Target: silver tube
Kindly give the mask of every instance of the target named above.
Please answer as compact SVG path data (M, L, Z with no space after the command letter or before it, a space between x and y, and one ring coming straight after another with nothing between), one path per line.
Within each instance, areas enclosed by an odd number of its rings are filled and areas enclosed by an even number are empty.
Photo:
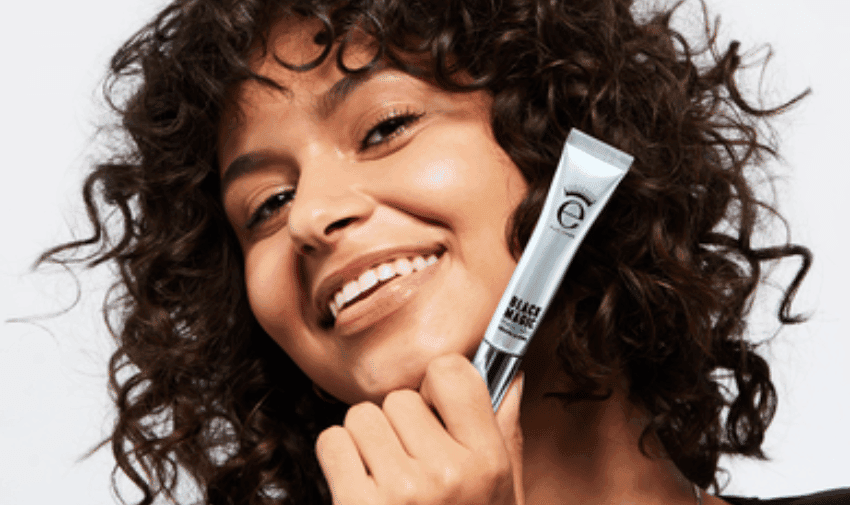
M544 205L533 232L490 322L472 363L487 383L494 411L497 410L507 389L514 377L530 340L542 320L563 276L587 232L628 170L633 160L631 156L585 134L573 128L566 141Z

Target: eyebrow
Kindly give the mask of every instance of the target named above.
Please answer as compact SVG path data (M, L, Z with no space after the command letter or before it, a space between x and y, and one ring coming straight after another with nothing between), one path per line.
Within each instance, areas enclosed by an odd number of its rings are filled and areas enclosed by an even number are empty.
M246 153L238 157L228 165L222 176L221 183L221 196L225 195L232 184L238 179L255 171L260 167L264 165L267 158L261 154L255 153Z
M346 74L319 97L314 105L314 111L321 119L326 119L332 115L336 110L348 97L352 92L364 83L374 77L376 73L382 69L382 65L377 65L367 70L356 74Z
M386 68L385 66L378 64L367 70L356 74L346 74L318 97L313 106L314 113L324 120L331 116L350 95L357 88L375 76L377 72ZM265 164L269 157L256 153L245 153L233 160L224 170L221 181L221 195L225 194L234 181L253 172ZM282 91L288 95L290 90L282 86Z

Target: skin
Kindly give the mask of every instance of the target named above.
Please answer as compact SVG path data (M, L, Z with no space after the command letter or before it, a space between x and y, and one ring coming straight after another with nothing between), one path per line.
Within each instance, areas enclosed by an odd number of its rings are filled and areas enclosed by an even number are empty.
M496 144L488 123L489 98L485 94L453 95L396 70L382 70L356 86L330 115L317 114L313 106L343 75L331 58L315 72L290 72L266 57L258 70L290 88L286 94L254 84L243 85L236 99L243 117L234 113L224 126L219 152L223 169L240 156L263 157L256 170L234 180L224 192L225 208L244 250L247 291L253 312L262 326L321 388L345 402L380 401L391 391L401 388L418 388L430 360L449 353L472 355L515 265L505 241L506 222L526 191L526 182L506 154ZM321 326L325 304L314 295L340 271L347 281L375 263L403 256L443 250L437 265L389 283L371 296L342 311L332 328ZM295 187L296 197L252 230L243 226L265 199ZM298 61L311 59L316 55L281 25L273 37L278 53ZM366 49L352 54L346 64L357 67L372 58ZM385 122L391 115L422 115L408 124Z
M545 330L535 338L524 362L526 372L514 382L497 414L493 414L485 385L469 362L514 268L505 233L512 212L528 190L521 173L495 141L490 126L490 97L484 92L455 94L393 69L381 69L350 85L335 107L328 107L327 93L344 78L332 57L310 72L291 72L258 50L254 70L286 86L286 93L248 82L237 88L220 130L218 151L226 212L244 251L246 286L251 307L260 324L319 387L352 406L342 426L331 427L319 436L316 451L337 503L481 503L695 503L690 485L656 446L660 458L648 459L638 451L637 438L648 417L625 400L627 385L617 385L612 400L566 408L544 394L568 387L551 358L556 340ZM325 300L342 283L382 260L438 252L437 264L389 283L343 311L329 325ZM321 50L310 42L320 27L314 23L284 18L273 27L268 46L288 62L297 64L312 60ZM359 67L373 58L369 39L355 36L344 60L349 67ZM720 501L707 495L704 504Z

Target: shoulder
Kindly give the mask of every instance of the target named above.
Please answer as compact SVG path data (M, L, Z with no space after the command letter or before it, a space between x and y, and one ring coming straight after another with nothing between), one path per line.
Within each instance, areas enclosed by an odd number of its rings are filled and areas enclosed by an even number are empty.
M722 499L733 505L850 505L850 488L839 488L802 496L778 498L766 499L750 498L731 496L721 496Z

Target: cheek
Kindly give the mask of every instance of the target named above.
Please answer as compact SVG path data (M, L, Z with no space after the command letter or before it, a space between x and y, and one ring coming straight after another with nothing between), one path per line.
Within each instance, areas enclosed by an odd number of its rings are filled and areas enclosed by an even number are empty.
M246 287L251 309L262 328L293 360L300 369L319 384L332 384L341 380L338 375L340 367L338 350L315 334L315 328L308 323L304 314L304 303L300 281L295 267L296 263L289 244L270 239L245 252L245 267Z
M441 221L449 219L461 227L486 225L493 226L504 224L527 191L527 186L520 172L487 131L490 125L465 124L458 127L442 129L432 135L427 135L412 149L406 150L404 158L393 160L394 168L382 174L383 178L375 187L381 187L387 200L396 202L414 212Z
M428 161L421 166L421 170L417 170L412 178L415 186L422 191L432 193L438 195L446 188L451 188L457 186L462 180L458 168L458 162L454 159L450 157L440 158L439 157Z
M285 248L276 246L272 240L253 245L245 254L245 274L247 294L252 311L263 328L277 340L284 328L280 321L294 321L294 314L299 306L298 279L293 267L294 263L284 252Z

